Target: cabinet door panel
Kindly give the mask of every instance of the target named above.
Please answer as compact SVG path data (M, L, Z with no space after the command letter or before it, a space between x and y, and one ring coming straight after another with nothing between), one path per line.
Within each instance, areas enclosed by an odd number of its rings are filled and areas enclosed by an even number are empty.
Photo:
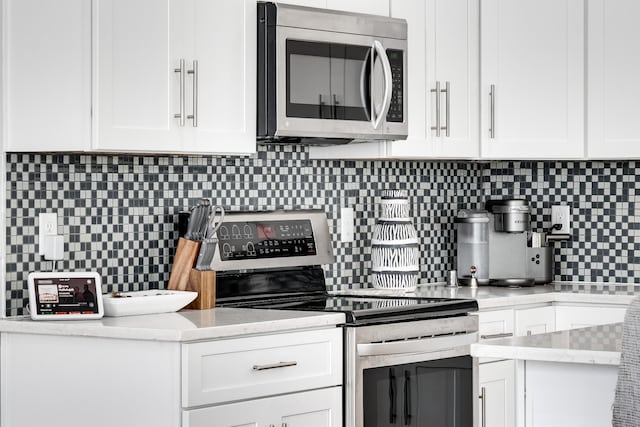
M187 119L184 151L226 153L255 153L256 141L255 119L256 113L255 97L256 93L256 84L255 73L257 49L256 38L256 24L257 14L255 1L245 0L238 1L210 0L189 0L185 2L188 33L186 39L187 44L191 49L188 54L189 62L188 69L193 67L193 61L198 61L198 73L197 88L194 85L194 74L189 74L187 88L187 114L192 115L195 109L197 114L197 126L193 127L194 121ZM197 89L197 106L193 102L193 93Z
M637 71L640 66L640 40L637 23L640 19L640 2L629 0L606 1L602 0L589 0L588 5L588 89L589 93L588 114L588 156L596 158L640 158L640 121L636 120L640 112L640 82L637 77Z
M584 5L580 0L488 0L482 2L481 25L482 54L481 69L481 124L482 156L492 158L561 158L582 157L584 152ZM493 85L495 135L490 137L491 111L490 93Z
M49 151L86 150L90 148L91 102L91 5L83 0L63 0L54 2L45 0L6 0L3 4L3 59L4 85L3 90L4 138L7 151Z
M185 58L182 40L182 8L175 0L94 0L94 78L95 82L94 117L94 148L102 150L129 151L181 151L181 146L178 121L173 115L179 112L179 75L173 71L179 67L179 59Z
M478 425L484 425L492 427L511 427L515 425L515 362L512 360L488 363L479 365L479 381L480 389L478 395L482 397L479 407L479 420L486 420L485 424L478 423Z
M478 0L432 0L434 4L433 23L435 30L433 44L435 55L434 67L433 80L441 83L443 89L446 82L450 82L449 100L450 104L449 117L450 134L446 137L446 131L441 130L441 137L435 139L434 152L439 157L450 157L473 158L479 156L479 4ZM445 127L447 118L446 103L446 95L441 95L441 127Z
M536 308L515 310L515 335L520 336L551 332L555 331L555 308L551 306L541 307Z
M626 307L585 307L563 306L555 306L556 318L556 330L566 330L604 324L623 322L626 311Z

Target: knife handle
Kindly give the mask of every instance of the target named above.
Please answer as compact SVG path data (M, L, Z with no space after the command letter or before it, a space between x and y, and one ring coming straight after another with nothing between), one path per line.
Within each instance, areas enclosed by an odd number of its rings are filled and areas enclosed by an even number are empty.
M187 286L191 269L193 268L200 249L201 242L186 239L181 237L179 238L168 284L168 289L173 290L179 290L183 291L187 289Z

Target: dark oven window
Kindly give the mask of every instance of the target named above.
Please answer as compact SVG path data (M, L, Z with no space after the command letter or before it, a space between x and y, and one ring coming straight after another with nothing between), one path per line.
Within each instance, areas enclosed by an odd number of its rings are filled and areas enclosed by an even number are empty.
M365 427L403 426L473 427L473 402L472 359L469 355L425 362L366 369L363 374L363 405L364 423Z
M363 46L329 43L287 40L286 45L286 95L287 99L286 108L287 117L365 121L370 121L369 112L371 102L369 84L371 69L370 59L371 51L370 46Z

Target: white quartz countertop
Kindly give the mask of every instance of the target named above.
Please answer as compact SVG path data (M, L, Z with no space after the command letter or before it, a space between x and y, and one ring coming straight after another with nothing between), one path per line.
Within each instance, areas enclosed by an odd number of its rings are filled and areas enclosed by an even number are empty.
M74 336L86 336L125 339L172 341L182 342L200 340L207 340L245 335L280 332L301 329L336 326L345 322L345 316L341 313L327 313L284 310L273 310L219 307L211 310L185 310L174 313L135 316L107 317L97 320L71 321L34 321L29 318L14 318L0 320L0 332Z
M546 303L581 303L604 304L616 304L627 305L636 296L624 286L615 291L596 284L577 284L573 288L570 283L556 283L550 285L515 288L488 286L480 286L474 289L464 286L456 288L450 288L442 284L420 284L414 292L407 292L403 290L379 289L372 288L346 291L343 293L371 295L385 295L436 298L454 298L477 299L479 310L488 309L507 308L517 305L539 304Z
M617 323L534 335L485 341L471 345L471 355L475 357L558 362L610 365L619 365L622 339L622 323Z

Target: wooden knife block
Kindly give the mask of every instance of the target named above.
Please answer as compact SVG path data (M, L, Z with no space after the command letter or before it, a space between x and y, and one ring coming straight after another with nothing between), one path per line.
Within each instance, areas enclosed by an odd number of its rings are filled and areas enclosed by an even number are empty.
M187 290L198 292L198 295L194 301L185 308L199 310L212 309L215 307L216 287L216 272L211 270L203 271L192 268L189 275Z

